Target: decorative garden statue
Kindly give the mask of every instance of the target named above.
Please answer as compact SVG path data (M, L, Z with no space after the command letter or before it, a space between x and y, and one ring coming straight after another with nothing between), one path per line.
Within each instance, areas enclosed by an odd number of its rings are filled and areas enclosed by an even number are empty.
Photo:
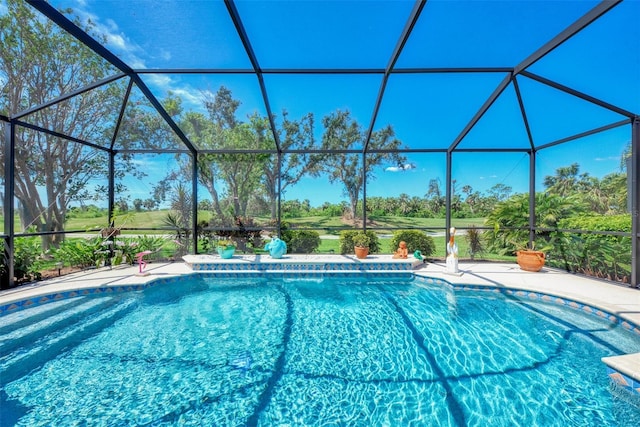
M407 259L408 255L408 251L406 243L407 242L401 241L398 248L395 252L393 256L393 258Z
M270 257L277 259L281 258L287 251L287 246L285 242L277 237L273 237L272 240L265 245L264 250L269 251Z
M456 230L455 227L450 227L450 239L447 245L446 269L446 273L455 274L459 274L458 263L458 248L455 242L454 238Z

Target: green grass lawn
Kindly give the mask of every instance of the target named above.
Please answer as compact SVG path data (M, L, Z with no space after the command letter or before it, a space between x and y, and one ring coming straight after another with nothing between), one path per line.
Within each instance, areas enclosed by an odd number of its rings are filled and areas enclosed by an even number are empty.
M384 217L369 217L370 222L367 226L372 229L407 228L442 229L445 227L445 220L441 218L414 218L395 216L388 216ZM168 210L160 210L156 211L133 212L116 217L116 225L125 228L132 229L167 228L164 222L169 212ZM341 217L310 216L301 218L289 218L284 220L293 228L312 228L323 234L338 234L340 230L354 228L349 224L344 222ZM109 220L106 216L85 218L79 217L68 219L65 225L65 229L71 231L94 229L99 229L108 225ZM458 227L467 227L471 225L482 226L485 218L467 218L465 219L452 219L452 225ZM210 211L199 211L199 220L207 220L212 216ZM255 219L262 225L269 223L269 218L261 217ZM15 216L16 229L20 228L19 216ZM0 214L0 232L2 232L4 223Z

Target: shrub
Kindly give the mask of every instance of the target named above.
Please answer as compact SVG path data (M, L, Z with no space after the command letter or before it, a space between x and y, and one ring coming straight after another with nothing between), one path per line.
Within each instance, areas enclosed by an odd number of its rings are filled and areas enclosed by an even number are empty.
M66 239L60 244L59 248L53 250L53 257L57 262L61 262L72 267L85 267L97 265L101 260L105 258L108 249L107 245L103 245L104 239L100 237L95 237L88 239L82 238Z
M165 238L157 236L151 235L142 235L137 237L137 241L139 246L139 251L144 251L148 250L154 252L159 251L163 246L165 242Z
M435 244L432 238L421 231L417 230L399 230L394 232L390 243L391 247L391 252L395 252L399 245L400 241L405 241L406 243L409 254L413 254L416 250L420 250L423 256L428 257L436 252Z
M283 239L287 245L290 253L312 253L319 247L321 242L319 232L308 230L294 230L288 232L289 241Z
M39 280L41 277L39 259L42 253L41 246L41 239L34 236L32 237L17 237L14 241L14 276L17 280L26 279L32 279ZM2 288L6 288L9 282L9 269L5 262L5 257L2 256L0 262L0 277L2 281ZM2 242L0 249L4 250L4 242Z
M340 250L341 254L347 254L354 253L354 244L353 239L357 234L363 232L360 230L349 230L340 232ZM369 238L369 253L378 253L380 250L380 245L378 237L376 233L370 230L366 230L366 234Z
M626 282L630 281L631 249L631 237L623 236L559 232L555 232L552 236L552 242L554 247L553 255L549 260L550 265L593 276ZM612 216L577 217L564 219L559 222L559 228L565 229L626 232L631 232L631 219L629 215L616 215Z
M41 238L36 236L29 237L18 237L14 239L14 275L17 280L25 278L32 279L40 279L41 275L39 271L40 267L38 260L42 253Z

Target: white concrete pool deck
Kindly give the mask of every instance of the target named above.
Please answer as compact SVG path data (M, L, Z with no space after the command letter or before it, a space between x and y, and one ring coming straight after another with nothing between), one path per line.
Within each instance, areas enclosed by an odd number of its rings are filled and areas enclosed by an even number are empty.
M568 273L560 270L545 267L540 273L524 272L514 263L461 262L459 266L462 276L446 274L444 262L430 262L414 269L414 274L446 280L453 284L463 284L492 286L532 291L569 299L600 308L640 326L640 290L619 284ZM145 284L155 279L194 273L187 264L180 262L168 263L154 262L149 264L145 270L148 274L144 276L138 275L138 266L122 266L84 271L22 286L0 292L0 305L62 291L107 286L115 286ZM288 255L280 262L365 262L378 263L392 260L390 255L374 255L363 261L351 257L336 255ZM620 369L636 378L640 378L640 354L622 356ZM247 263L247 257L238 257L224 262Z

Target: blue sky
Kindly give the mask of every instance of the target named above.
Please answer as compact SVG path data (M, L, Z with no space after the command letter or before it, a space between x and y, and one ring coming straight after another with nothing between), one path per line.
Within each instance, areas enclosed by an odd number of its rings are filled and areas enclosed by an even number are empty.
M292 68L303 67L384 69L413 5L413 1L239 1L235 3L262 68ZM397 67L513 67L597 4L597 1L434 1L428 1L398 61ZM79 0L52 0L54 7L71 7L82 20L91 19L108 41L106 46L134 68L251 68L223 2L138 0L134 1ZM625 1L599 20L533 65L530 71L635 113L640 113L640 28L632 18L640 15L640 0ZM389 79L374 129L391 123L407 148L447 148L506 74L500 73L448 73L444 74L393 74ZM285 108L293 119L312 111L316 119L316 138L321 138L321 117L337 109L348 109L364 128L368 128L382 79L380 74L299 75L265 74L264 80L272 110L277 116ZM539 145L621 120L622 116L519 75L518 82L535 142ZM186 109L202 110L202 94L225 84L242 103L238 113L241 119L255 111L266 114L257 79L253 75L149 74L142 77L159 99L170 90L180 96ZM559 167L578 162L583 171L599 177L619 170L619 158L631 136L629 125L538 153L537 187L541 190L541 180ZM454 177L460 185L468 184L482 193L498 183L512 186L515 192L527 191L528 157L522 153L484 154L454 154ZM458 147L525 148L528 142L514 87L510 85L483 118ZM437 178L445 184L445 156L441 154L409 154L408 158L417 168L400 172L385 172L386 164L379 167L376 180L368 184L368 194L377 196L405 194L423 197L430 179ZM328 188L326 180L308 179L288 191L285 199L308 198L314 203L343 201L341 188ZM148 187L158 178L150 175Z

